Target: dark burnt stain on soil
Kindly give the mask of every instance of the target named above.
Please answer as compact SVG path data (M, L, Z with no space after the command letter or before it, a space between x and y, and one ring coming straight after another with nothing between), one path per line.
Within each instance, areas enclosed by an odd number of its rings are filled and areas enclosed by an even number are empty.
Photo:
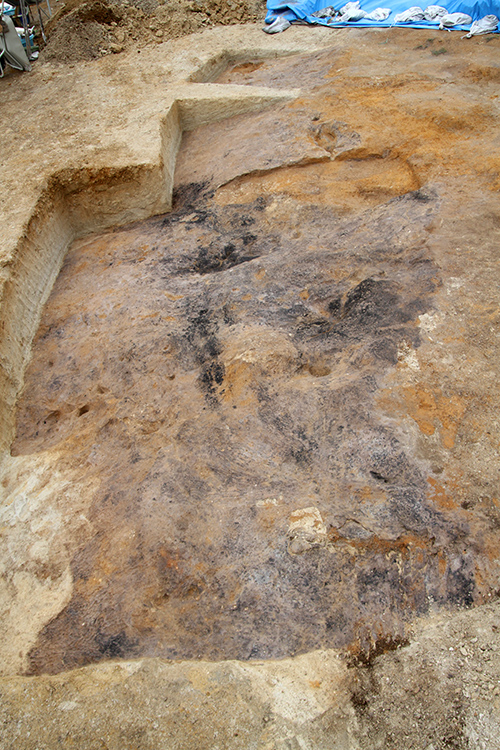
M381 417L374 403L384 374L396 365L400 348L419 348L418 316L431 309L440 273L426 247L427 230L438 210L438 197L424 191L409 193L376 208L342 218L325 206L295 206L294 222L275 224L265 198L219 207L209 181L177 187L173 214L109 233L74 247L69 253L43 316L19 409L13 455L58 448L62 469L70 464L97 487L88 519L92 532L72 561L73 591L70 603L43 629L30 655L30 673L52 673L104 659L160 655L167 658L243 659L280 657L320 647L346 647L355 659L369 660L379 644L403 643L411 619L434 606L468 606L475 601L474 552L463 543L467 532L462 515L428 503L428 467L414 457L395 427ZM288 553L288 519L293 510L317 506L327 528L325 542L297 556Z

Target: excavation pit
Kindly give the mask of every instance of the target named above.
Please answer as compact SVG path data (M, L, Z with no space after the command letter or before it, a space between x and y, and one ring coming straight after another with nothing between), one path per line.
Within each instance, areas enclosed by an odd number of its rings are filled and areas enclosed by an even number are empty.
M348 37L336 35L330 49L274 60L209 50L200 62L183 68L184 79L213 80L221 59L237 62L211 84L193 83L172 95L168 118L149 111L146 132L160 120L163 161L107 156L56 176L33 218L4 271L2 370L6 385L2 437L10 452L2 464L4 558L3 702L9 746L54 748L67 730L83 747L158 747L176 741L180 747L334 747L372 748L373 728L396 747L464 747L474 735L496 741L494 702L486 710L470 690L474 683L488 691L498 665L493 654L481 678L468 671L497 638L494 601L498 578L497 377L498 196L490 133L496 110L491 43L478 39L473 56L450 34L447 55L433 56L417 32L401 31L397 39L386 32ZM418 72L409 72L401 49L418 57ZM431 718L413 735L423 701ZM128 720L131 689L140 706ZM60 718L49 726L45 720L48 705ZM63 267L41 312L63 255Z
M468 408L468 398L427 381L422 320L437 315L439 291L446 282L439 258L441 238L431 234L449 207L442 185L409 164L396 138L374 144L366 122L356 122L357 104L343 113L349 123L332 117L339 103L327 99L338 64L338 52L326 51L307 56L236 67L218 81L290 88L300 70L309 96L261 113L241 115L188 132L178 154L172 213L76 242L69 251L42 317L19 406L12 456L55 455L52 471L92 488L75 531L81 539L71 559L72 593L64 608L44 626L29 654L28 673L53 673L106 659L157 656L173 659L271 659L323 648L343 649L362 660L385 645L406 642L412 621L434 609L469 607L491 594L495 582L477 571L485 565L480 540L488 518L476 519L458 500L450 459ZM422 85L415 80L394 84L383 100L372 98L372 117ZM309 512L317 520L297 529L293 519ZM449 158L447 142L439 158ZM432 113L423 120L435 127Z

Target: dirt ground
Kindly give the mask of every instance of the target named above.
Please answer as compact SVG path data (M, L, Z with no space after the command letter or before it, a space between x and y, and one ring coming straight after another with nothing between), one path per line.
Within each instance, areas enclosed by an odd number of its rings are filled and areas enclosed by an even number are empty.
M180 37L213 26L239 24L263 19L265 15L265 3L261 0L174 0L122 0L107 2L103 0L70 0L63 2L59 1L55 4L56 12L47 25L48 44L42 48L41 59L63 64L98 58L108 54L117 54L132 46L138 50L148 45L161 43L166 40Z
M498 113L498 36L462 41L458 35L399 30L335 32L313 50L282 60L264 60L255 27L208 31L169 46L167 41L214 24L226 25L264 16L262 7L237 6L118 4L95 3L59 9L32 80L11 72L2 83L6 106L13 108L16 94L71 107L52 157L48 146L53 123L39 129L48 155L39 157L46 171L88 158L95 134L86 121L109 116L96 160L129 159L128 142L151 115L146 100L177 86L173 69L183 61L178 80L217 80L216 87L288 91L299 80L303 92L267 111L202 122L185 134L175 168L173 213L79 240L71 247L44 313L17 410L16 435L1 470L3 492L1 746L9 750L247 748L274 750L496 750L500 747L500 694L498 418ZM210 79L214 46L232 51ZM21 173L27 158L21 147L8 164ZM231 58L247 38L247 60ZM133 69L135 86L120 88ZM187 65L191 44L200 58ZM290 41L308 31L289 29ZM34 135L20 132L21 146Z

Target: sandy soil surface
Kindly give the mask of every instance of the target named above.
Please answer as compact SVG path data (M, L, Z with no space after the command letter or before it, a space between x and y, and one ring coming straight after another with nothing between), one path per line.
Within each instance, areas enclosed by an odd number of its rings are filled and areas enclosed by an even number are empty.
M127 164L128 143L145 120L159 116L147 98L227 67L215 86L287 90L300 78L302 95L264 114L243 114L216 124L207 122L185 136L176 164L174 213L104 235L82 239L72 248L45 313L18 413L16 438L3 464L3 611L2 746L8 748L310 748L455 750L500 748L500 637L498 627L498 301L498 37L471 40L404 30L335 33L328 37L327 49L276 63L251 58L252 43L262 58L257 29L213 30L170 46L146 22L166 6L144 6L134 14L149 30L119 41L123 6L94 5L87 24L106 27L81 64L57 37L58 24L32 78L11 73L0 83L10 112L20 94L68 111L57 146L49 153L54 121L37 130L45 173L88 156L94 133L86 122L101 111L111 118L95 162ZM18 132L19 151L9 155L10 177L23 174L34 134ZM233 50L245 39L248 59L211 67L209 50ZM60 19L82 31L88 6L82 4ZM150 88L119 89L130 71ZM187 20L168 32L174 36L191 31ZM288 39L302 39L308 30L290 29ZM114 124L111 91L123 121ZM286 52L286 38L266 43ZM221 659L169 662L164 657ZM199 59L186 64L193 43ZM161 51L161 70L152 68Z
M410 645L379 656L364 667L352 668L334 651L317 651L288 660L258 662L169 662L157 659L109 662L49 677L5 677L1 683L2 746L7 750L54 750L58 748L133 750L230 748L245 750L413 750L498 750L500 707L500 640L498 634L498 604L418 624Z

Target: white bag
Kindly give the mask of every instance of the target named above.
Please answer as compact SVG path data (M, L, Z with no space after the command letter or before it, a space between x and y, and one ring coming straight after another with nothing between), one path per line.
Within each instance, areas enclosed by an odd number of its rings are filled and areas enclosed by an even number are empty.
M490 33L496 30L499 20L495 15L488 15L472 23L469 33L463 38L469 38L475 35Z
M456 13L448 14L440 18L439 29L460 25L467 25L472 23L472 17L464 13L458 12Z
M360 1L358 0L352 0L354 1L347 2L344 6L340 8L340 14L343 15L343 14L351 11L352 10L358 10L360 7Z
M376 21L383 21L387 19L391 13L391 9L385 8L377 8L370 13L366 15L366 19Z
M424 19L431 22L445 15L448 15L448 11L444 7L436 5L429 5L424 11Z
M417 6L414 6L401 13L396 15L394 19L394 23L409 23L416 22L424 20L424 13L421 7Z
M359 0L354 1L356 2L349 2L344 6L340 10L341 15L338 19L339 22L343 22L356 21L366 17L367 13L359 8L360 4Z
M291 26L290 22L282 16L276 19L272 24L266 25L263 29L264 32L270 34L279 33L285 30Z
M352 9L354 10L348 11L340 16L338 20L340 22L348 22L357 21L362 19L366 17L366 12L359 9Z
M328 6L311 14L313 17L322 19L327 18L335 17L338 13L333 6Z

